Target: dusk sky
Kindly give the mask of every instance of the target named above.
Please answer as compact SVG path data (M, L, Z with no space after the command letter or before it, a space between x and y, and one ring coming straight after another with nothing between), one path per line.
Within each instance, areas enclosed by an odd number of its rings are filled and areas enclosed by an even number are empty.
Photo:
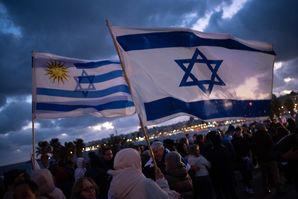
M105 23L105 19L109 20L112 25L134 27L185 27L206 32L229 33L243 39L262 41L272 44L277 55L274 68L273 92L277 95L282 95L298 89L298 36L298 0L274 0L270 1L250 0L214 0L210 1L198 0L111 0L107 1L93 0L59 0L46 1L34 0L21 1L13 0L0 0L0 6L0 112L0 165L4 165L29 160L32 149L31 106L32 80L32 68L31 57L32 51L53 53L62 56L84 59L117 59L117 55L113 45L111 37ZM110 119L91 117L70 118L51 120L39 120L35 121L36 143L56 137L60 139L61 143L81 138L86 142L107 137L113 133L124 134L138 129L138 119L135 115L127 118Z

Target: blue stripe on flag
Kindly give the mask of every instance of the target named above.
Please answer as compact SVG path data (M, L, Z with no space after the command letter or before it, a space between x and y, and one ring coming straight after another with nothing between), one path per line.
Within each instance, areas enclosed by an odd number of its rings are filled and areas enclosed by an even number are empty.
M106 89L94 91L80 91L62 90L58 89L40 88L36 88L36 94L39 95L43 95L61 97L81 98L97 98L106 96L112 94L120 92L122 92L130 94L130 93L129 89L127 85L118 85L116 86L110 87Z
M187 47L208 46L223 47L225 48L239 50L253 51L265 53L275 55L275 52L272 50L268 51L264 51L252 48L245 45L235 40L231 39L214 39L202 38L198 36L191 32L185 31L175 31L173 32L159 32L139 34L125 35L121 36L117 36L117 40L123 49L125 51L140 50L160 48L177 47Z
M98 83L106 81L120 77L123 77L123 71L121 70L114 70L116 71L112 71L101 75L95 75L93 80L92 83ZM90 79L87 77L94 77L90 75L86 76L79 76L77 77L81 80L78 81L81 83L85 83L90 84Z
M145 106L147 121L155 120L175 114L180 112L190 114L195 116L203 120L218 118L233 117L249 117L247 118L268 116L270 112L270 106L271 100L211 100L192 102L185 102L171 97L167 97L162 99L147 103L144 104Z
M103 60L105 61L90 62L82 63L74 63L74 65L75 65L77 69L88 69L95 68L111 64L120 64L120 62L107 60Z
M132 101L124 100L118 101L110 102L103 104L97 105L91 106L93 105L74 105L60 104L42 103L36 103L36 110L39 111L53 111L66 112L75 110L79 109L92 108L98 110L96 111L100 111L112 109L120 109L132 107L134 106L134 103Z

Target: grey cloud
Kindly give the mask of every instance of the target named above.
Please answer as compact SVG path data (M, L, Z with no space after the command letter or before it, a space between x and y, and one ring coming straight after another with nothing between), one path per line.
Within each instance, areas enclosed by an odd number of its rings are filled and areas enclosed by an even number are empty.
M277 71L278 75L284 78L291 77L289 78L294 78L298 79L298 56L297 58L284 63L284 66L281 68L282 69Z
M221 13L215 14L212 18L206 31L227 32L232 33L240 37L253 40L265 41L271 43L276 51L278 60L288 60L297 56L296 52L298 52L298 40L294 38L298 35L298 14L296 10L298 6L298 2L294 0L264 2L262 1L252 0L254 1L248 1L244 8L239 12L230 20L221 20Z
M166 26L180 24L182 20L182 16L192 12L197 12L199 16L204 14L205 7L214 5L192 0L179 0L174 3L170 0L164 1L139 1L135 0L123 1L88 1L88 3L84 1L41 1L35 0L27 1L5 0L1 3L6 7L9 17L15 25L19 27L22 33L22 37L17 39L11 35L0 35L0 44L6 48L1 48L0 55L0 62L2 71L0 77L0 88L4 94L10 95L16 93L27 94L31 93L31 50L45 52L49 52L65 56L87 59L102 59L108 57L114 56L116 53L113 46L112 41L105 23L105 19L109 19L114 25L131 26Z
M6 101L6 96L2 94L0 94L0 108L5 105L7 100Z
M131 116L120 118L114 121L114 123L113 123L116 129L119 128L130 128L136 126L140 125L139 124L139 120L136 114Z
M12 102L3 107L3 108L0 113L0 122L1 120L0 127L1 131L0 134L2 134L6 133L10 131L14 131L19 130L24 126L30 121L31 121L31 104L24 102Z
M298 76L298 72L297 68L298 64L298 58L295 58L295 59L285 62L283 62L283 66L275 71L274 78L274 83L273 85L275 89L275 92L280 92L284 90L290 90L297 91L298 89L297 85L298 81L297 82ZM293 79L289 82L285 82L284 79L286 78L290 78Z

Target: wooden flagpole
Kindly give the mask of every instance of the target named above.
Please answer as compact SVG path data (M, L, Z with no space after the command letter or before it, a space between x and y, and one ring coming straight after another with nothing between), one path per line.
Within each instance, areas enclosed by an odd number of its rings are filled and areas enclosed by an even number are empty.
M32 153L31 158L32 164L32 168L34 171L36 167L35 162L36 164L35 151L35 127L34 123L35 117L34 113L35 109L35 105L34 96L33 96L35 92L34 90L35 78L33 72L32 74ZM32 50L32 71L34 67L34 62L33 53L34 53Z
M131 87L130 82L126 74L125 69L123 65L123 59L121 53L117 44L116 39L112 32L110 24L108 20L106 20L106 24L110 33L112 37L113 43L119 56L120 62L120 64L124 72L124 77L127 83L130 90L130 91L132 90ZM150 153L151 156L154 164L155 170L157 169L157 165L152 148L151 147L147 131L147 129L144 124L139 113L137 113L139 120L140 125L144 133L145 139L149 149Z
M34 120L32 117L32 158L31 156L32 160L32 168L34 171L36 167L35 162L36 164L35 151L35 131Z

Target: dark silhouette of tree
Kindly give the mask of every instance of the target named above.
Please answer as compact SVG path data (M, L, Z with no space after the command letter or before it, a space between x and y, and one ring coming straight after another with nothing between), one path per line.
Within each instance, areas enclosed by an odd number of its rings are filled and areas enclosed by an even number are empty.
M56 160L57 161L61 160L61 154L63 146L61 144L58 138L53 138L50 140L50 144L53 150L52 151L52 158Z
M294 103L290 96L287 96L287 97L284 102L284 105L287 110L291 112L290 113L292 116L294 113Z
M63 159L66 160L72 160L73 156L74 156L75 146L73 142L65 142L64 146L63 155Z
M49 164L49 160L48 160L50 156L50 155L52 152L52 148L50 144L46 141L40 141L39 143L38 141L38 146L36 148L36 152L37 156L41 156L40 157L41 162L44 167L44 168L48 168Z
M83 140L84 139L78 138L74 141L73 142L75 145L75 152L77 157L82 157L82 153L84 148L85 148L85 144Z
M274 117L274 115L278 117L280 116L280 111L281 103L279 99L273 94L272 97L271 105L271 109L270 118L273 119Z

